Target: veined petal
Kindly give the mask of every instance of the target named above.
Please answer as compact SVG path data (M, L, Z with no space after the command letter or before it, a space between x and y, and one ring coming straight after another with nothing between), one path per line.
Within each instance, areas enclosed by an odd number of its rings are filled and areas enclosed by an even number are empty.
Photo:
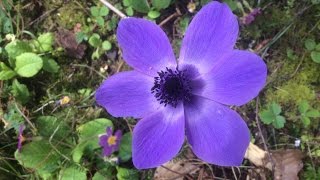
M209 71L213 66L216 62L223 54L232 50L235 44L238 35L239 27L237 19L230 9L227 4L214 1L208 4L201 9L193 19L186 32L183 41L182 45L179 59L179 63L188 64L192 64L197 67L201 74Z
M144 118L138 122L134 129L133 134L133 147L132 151L133 155L133 162L136 168L141 169L151 168L159 166L165 163L173 158L179 151L184 141L184 132L185 124L183 106L181 105L175 108L168 106L161 110L149 116Z
M164 69L169 66L176 66L176 62L174 54L172 48L168 39L166 35L160 27L154 23L150 21L142 19L136 18L126 18L121 20L118 26L117 33L117 39L122 50L124 60L132 67L139 72L144 73L148 75L155 76L157 72Z
M258 95L259 91L263 88L266 82L267 73L267 69L266 65L262 59L254 53L247 51L234 50L223 58L209 73L205 74L201 77L205 83L203 91L195 93L193 93L204 97L224 104L231 105L242 105L246 103L251 100Z
M96 99L97 103L105 108L112 116L117 117L129 117L140 118L147 114L151 112L155 112L159 106L159 104L154 96L151 92L151 89L153 85L153 78L140 73L136 71L128 71L126 72L122 72L112 76L103 82L102 84L96 92Z
M239 115L234 111L225 106L201 97L195 96L191 104L185 104L186 132L188 141L190 144L192 149L196 156L206 162L222 166L237 166L241 164L250 139L248 127Z

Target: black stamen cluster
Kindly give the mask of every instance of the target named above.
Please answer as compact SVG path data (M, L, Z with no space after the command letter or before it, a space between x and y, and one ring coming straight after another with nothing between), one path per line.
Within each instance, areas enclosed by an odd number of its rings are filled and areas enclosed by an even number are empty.
M190 99L190 93L191 89L190 85L190 81L186 75L184 71L178 70L178 67L174 70L167 68L165 69L167 70L158 72L158 77L154 77L154 85L151 89L151 91L159 102L160 104L164 104L164 106L171 105L174 107L176 107L180 101L189 101Z

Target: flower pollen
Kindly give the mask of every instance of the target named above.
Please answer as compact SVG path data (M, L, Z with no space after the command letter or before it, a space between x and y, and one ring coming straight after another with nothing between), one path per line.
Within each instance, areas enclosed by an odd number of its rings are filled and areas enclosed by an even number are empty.
M116 142L117 138L116 136L110 136L107 141L107 142L109 146L114 145L115 145L117 141Z
M154 78L154 85L151 89L151 91L159 102L160 104L164 104L164 106L170 105L174 107L176 107L180 101L189 101L191 93L190 92L191 90L190 81L186 76L185 71L182 71L177 68L174 70L167 68L165 69L167 70L158 72L158 76Z

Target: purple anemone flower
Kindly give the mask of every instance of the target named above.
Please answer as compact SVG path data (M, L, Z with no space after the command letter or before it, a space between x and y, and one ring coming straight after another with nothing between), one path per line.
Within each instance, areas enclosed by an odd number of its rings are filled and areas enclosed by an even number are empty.
M23 132L25 128L25 125L21 124L19 127L18 141L18 145L17 146L18 152L21 152L22 144L25 140L25 137L23 136Z
M176 60L168 38L158 25L150 21L137 18L124 18L119 23L117 31L117 39L122 50L124 59L134 70L118 73L105 80L96 92L97 103L102 106L112 115L116 117L132 117L140 119L133 131L133 144L132 151L133 162L136 168L143 169L156 167L172 159L179 151L185 141L185 134L190 145L196 156L206 162L223 166L235 166L241 164L250 139L248 127L239 114L227 106L234 105L239 106L244 104L256 97L265 84L267 72L266 66L262 59L252 52L233 49L238 35L239 27L237 19L226 3L212 2L202 8L193 19L186 32L183 40L178 61Z
M122 132L119 130L116 131L114 135L113 134L112 129L111 127L107 127L106 130L106 134L101 135L99 138L99 144L102 148L103 146L103 156L107 156L111 155L111 154L119 149L120 142L122 137Z

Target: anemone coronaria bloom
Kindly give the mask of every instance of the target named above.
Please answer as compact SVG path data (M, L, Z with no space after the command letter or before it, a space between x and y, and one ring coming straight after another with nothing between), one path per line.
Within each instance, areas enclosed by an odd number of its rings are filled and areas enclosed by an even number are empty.
M238 35L239 27L236 17L227 5L219 2L211 2L202 8L193 19L188 28L183 39L179 58L176 60L168 38L158 25L150 21L137 18L124 18L119 23L117 31L117 39L123 53L123 58L134 70L118 73L105 80L96 93L96 101L115 117L132 117L140 119L133 131L133 164L139 169L156 167L170 160L178 153L184 142L186 133L187 140L196 156L206 162L223 166L235 166L241 164L250 139L248 127L238 113L228 107L232 105L241 106L256 97L265 84L267 72L266 66L262 59L252 52L233 49Z

